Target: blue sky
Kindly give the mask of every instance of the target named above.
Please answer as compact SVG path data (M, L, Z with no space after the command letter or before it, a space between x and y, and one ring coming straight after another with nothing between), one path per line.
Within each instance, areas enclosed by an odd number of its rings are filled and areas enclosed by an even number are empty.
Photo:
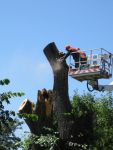
M25 96L17 99L11 103L11 107L17 110L23 99L28 98L35 102L36 100L37 90L43 88L52 89L53 83L53 78L51 69L43 53L43 48L49 43L54 41L57 45L58 49L65 52L64 46L69 44L75 47L79 47L86 50L90 48L98 48L102 47L113 53L113 0L49 0L9 0L11 1L5 0L4 1L0 0L0 62L1 66L0 73L0 79L9 78L11 82L8 87L1 87L1 91L7 90L16 91L21 91L25 92ZM73 92L77 87L80 93L84 90L87 91L85 83L81 83L73 79L69 78L69 93L71 97L75 93ZM113 79L109 79L111 80L104 81L105 84L110 83Z

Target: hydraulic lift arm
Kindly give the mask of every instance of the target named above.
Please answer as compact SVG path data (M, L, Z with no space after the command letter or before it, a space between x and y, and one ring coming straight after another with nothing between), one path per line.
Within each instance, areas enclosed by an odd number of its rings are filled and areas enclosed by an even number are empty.
M87 87L90 92L95 91L93 90L101 91L105 92L103 91L109 91L107 92L113 91L113 84L109 85L111 84L107 85L100 85L98 84L98 80L88 80L87 83Z

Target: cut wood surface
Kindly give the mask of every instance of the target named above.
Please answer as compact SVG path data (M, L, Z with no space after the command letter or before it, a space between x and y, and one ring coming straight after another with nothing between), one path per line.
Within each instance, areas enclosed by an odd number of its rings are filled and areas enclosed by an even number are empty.
M32 119L26 118L25 121L29 128L31 132L37 135L40 135L43 128L43 127L48 126L46 127L51 127L52 122L53 110L52 94L53 94L51 90L41 89L43 90L38 90L37 99L37 100L36 104L32 103L30 100L26 99L23 102L19 108L19 113L22 114L34 114L38 116L38 120L34 121Z

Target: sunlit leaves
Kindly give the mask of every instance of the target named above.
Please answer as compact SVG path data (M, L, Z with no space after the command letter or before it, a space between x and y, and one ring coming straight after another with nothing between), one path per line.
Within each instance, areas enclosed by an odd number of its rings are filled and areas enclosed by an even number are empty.
M28 114L24 113L20 114L18 112L18 116L21 118L27 119L31 119L33 121L37 121L38 120L38 116L35 114Z
M24 150L28 149L30 145L35 144L37 144L39 147L39 149L46 150L54 150L59 149L58 142L59 142L59 138L53 134L50 134L38 136L32 134L28 136L25 140L23 146L23 150Z

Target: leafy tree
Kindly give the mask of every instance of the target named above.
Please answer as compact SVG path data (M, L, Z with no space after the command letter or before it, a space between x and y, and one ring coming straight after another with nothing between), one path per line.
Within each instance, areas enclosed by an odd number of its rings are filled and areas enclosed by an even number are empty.
M96 112L96 120L94 128L94 134L95 138L94 143L94 147L96 150L101 149L110 150L108 149L112 150L113 148L113 103L112 99L113 101L112 95L113 94L109 93L105 95L100 96L102 97L98 99L95 106Z
M47 129L43 132L42 132L41 136L30 135L26 138L24 142L23 149L24 150L30 149L30 145L32 150L33 150L32 144L34 143L34 144L38 146L37 148L41 150L57 150L55 149L62 150L100 150L98 149L112 150L113 148L113 107L112 94L110 93L101 95L100 97L96 97L96 96L89 93L85 93L81 95L76 92L75 93L71 102L72 109L71 113L65 114L66 115L73 116L74 119L76 123L74 125L75 130L72 130L75 132L74 137L73 136L71 141L71 139L67 141L63 141L60 139L57 127L57 121L54 117L53 125L54 125L52 129L50 129L44 128Z
M24 95L24 93L20 92L15 93L9 92L3 92L5 93L0 93L0 150L8 150L17 149L19 145L18 144L19 140L20 142L20 138L19 138L15 135L15 131L21 124L17 118L16 116L15 118L15 111L10 110L6 110L5 108L5 104L10 104L10 100L9 100L10 98L19 96L20 97ZM7 85L11 82L7 79L3 79L5 80L0 80L0 85L2 85L0 86Z
M95 103L94 96L88 93L87 94L79 95L76 91L74 97L73 95L72 106L72 113L76 123L75 124L75 137L73 138L76 138L76 142L79 144L86 144L88 145L92 143L93 141L93 130L95 118L96 117L95 114L96 113L95 110Z
M91 142L93 130L93 124L94 106L94 97L89 94L87 95L85 94L82 96L75 94L72 101L72 112L70 113L65 113L64 115L73 117L76 123L74 127L75 129L74 137L72 137L72 140L64 141L60 139L58 131L58 127L57 125L58 123L55 116L54 115L53 124L53 128L46 128L46 126L41 134L41 136L31 135L25 139L23 146L23 150L31 149L33 150L33 144L35 147L34 149L36 149L36 144L38 146L37 148L41 150L61 150L65 149L66 150L70 150L77 149L77 150L81 149L85 149L87 148L89 143ZM32 148L28 147L31 146Z
M77 132L78 135L80 134L82 136L78 136L78 140L78 142L82 142L80 141L83 140L83 143L87 145L87 149L90 150L106 149L105 150L113 149L113 100L112 93L110 93L104 94L99 97L94 96L96 95L86 94L80 95L77 93L76 92L73 98L72 103L73 108L72 113L73 113L76 120L77 120L76 124Z

